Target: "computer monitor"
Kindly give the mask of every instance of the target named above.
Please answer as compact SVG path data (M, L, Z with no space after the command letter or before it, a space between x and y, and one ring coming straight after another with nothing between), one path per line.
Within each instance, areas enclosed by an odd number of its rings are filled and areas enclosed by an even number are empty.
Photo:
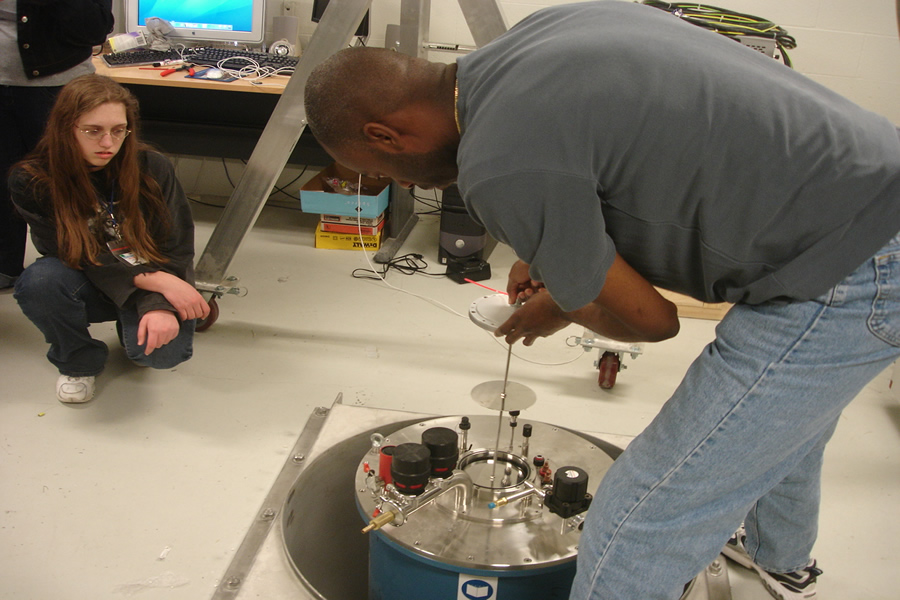
M329 0L313 0L312 21L318 23L324 13L326 8L329 4ZM364 16L355 34L356 37L368 37L369 33L369 11L367 11Z
M155 17L163 19L171 24L175 31L168 36L173 41L179 41L187 44L191 42L231 42L255 44L262 42L264 35L266 0L125 0L125 14L127 31L132 32L145 29L146 18Z

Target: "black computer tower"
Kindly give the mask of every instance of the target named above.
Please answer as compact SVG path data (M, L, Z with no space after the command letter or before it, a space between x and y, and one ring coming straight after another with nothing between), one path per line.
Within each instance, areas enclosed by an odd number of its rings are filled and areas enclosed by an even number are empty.
M466 278L476 281L490 278L490 267L486 261L490 248L490 239L484 227L469 216L457 186L453 185L443 191L440 226L439 250L438 257L440 264L448 265L447 275L456 281L463 282Z

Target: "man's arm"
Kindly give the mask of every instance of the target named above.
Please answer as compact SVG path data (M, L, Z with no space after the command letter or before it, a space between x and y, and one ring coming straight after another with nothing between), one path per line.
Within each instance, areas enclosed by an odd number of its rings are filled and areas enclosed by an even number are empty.
M675 336L680 331L676 305L661 296L651 284L635 271L617 254L600 293L594 301L579 309L569 312L563 312L546 291L539 291L530 295L520 309L496 330L495 335L504 336L509 344L521 339L525 345L530 345L539 337L548 336L574 322L608 338L624 341L661 341ZM523 290L513 279L514 265L509 284L510 295Z

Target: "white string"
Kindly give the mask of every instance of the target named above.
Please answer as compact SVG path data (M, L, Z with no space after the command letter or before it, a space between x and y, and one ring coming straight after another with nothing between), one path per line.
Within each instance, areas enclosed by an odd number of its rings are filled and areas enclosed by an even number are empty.
M362 174L359 174L357 192L357 227L360 244L364 255L370 268L385 285L395 290L426 301L455 315L464 318L468 316L457 311L449 306L429 297L399 288L387 282L381 272L375 268L366 251L362 230L361 219L358 217L361 212L361 202ZM580 351L577 356L570 360L556 363L548 363L531 360L523 357L513 352L512 355L521 360L532 364L544 366L560 366L572 363L579 359L585 353ZM507 350L507 345L498 339L492 332L484 331L500 346Z
M424 300L457 316L465 318L467 316L446 305L432 298L399 288L387 282L379 270L375 268L366 251L363 237L361 221L359 217L361 210L361 203L362 175L359 174L357 193L357 226L360 243L364 255L370 268L385 285L395 290Z

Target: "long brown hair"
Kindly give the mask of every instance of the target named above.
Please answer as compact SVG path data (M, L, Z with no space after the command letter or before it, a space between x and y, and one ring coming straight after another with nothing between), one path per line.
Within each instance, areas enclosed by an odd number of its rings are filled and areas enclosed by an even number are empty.
M139 103L129 91L108 77L92 74L76 78L63 87L50 113L44 134L35 149L20 165L31 175L34 188L49 197L55 219L59 258L74 269L85 263L98 264L98 257L103 250L100 242L88 229L88 220L96 216L98 197L90 176L91 170L76 139L76 124L83 115L106 103L118 103L125 107L128 128L132 133L123 140L120 150L103 169L112 186L116 201L116 211L123 238L140 257L156 264L167 262L153 238L149 223L160 223L165 231L171 224L159 184L141 167L141 152L151 149L140 141Z

